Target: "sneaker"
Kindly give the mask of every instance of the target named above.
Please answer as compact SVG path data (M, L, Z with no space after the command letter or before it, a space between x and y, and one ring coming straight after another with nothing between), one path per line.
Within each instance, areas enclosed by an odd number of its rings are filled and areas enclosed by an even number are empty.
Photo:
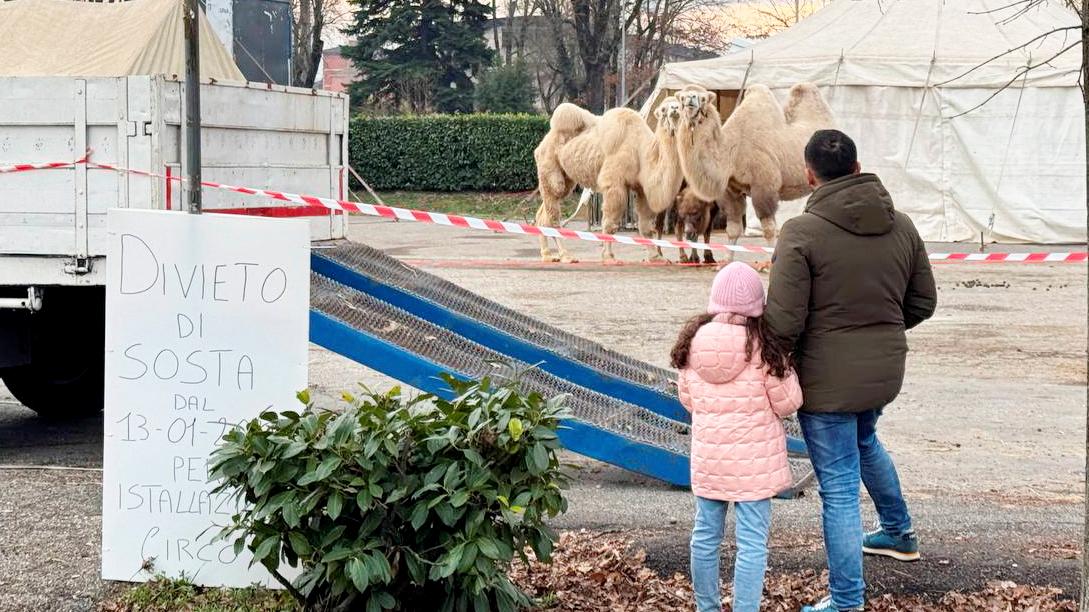
M804 606L802 607L800 612L862 612L864 607L840 608L833 607L831 596L827 596L815 604Z
M910 531L898 537L889 535L880 528L864 535L863 552L867 554L886 556L897 560L906 562L917 561L920 557L918 546L918 538L914 532Z

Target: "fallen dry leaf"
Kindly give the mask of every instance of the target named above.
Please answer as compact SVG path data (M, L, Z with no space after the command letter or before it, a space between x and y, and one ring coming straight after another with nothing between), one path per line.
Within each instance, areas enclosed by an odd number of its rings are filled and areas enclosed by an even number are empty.
M651 612L693 610L694 602L688 577L679 573L665 578L645 566L645 551L633 549L632 541L617 533L599 534L583 531L562 533L550 565L532 562L527 566L519 562L512 567L511 579L539 603L537 610L551 612ZM867 601L867 612L1075 612L1077 605L1057 588L1022 585L1007 581L989 583L982 591L971 593L949 592L936 599L919 596L883 594ZM769 575L766 580L762 610L770 612L797 612L802 605L814 602L827 592L827 575L808 570L792 574ZM730 588L728 582L723 589L724 612L730 612Z

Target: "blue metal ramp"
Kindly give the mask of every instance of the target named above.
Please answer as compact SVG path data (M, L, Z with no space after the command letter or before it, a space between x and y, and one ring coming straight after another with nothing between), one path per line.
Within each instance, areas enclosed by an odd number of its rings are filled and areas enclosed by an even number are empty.
M680 486L689 486L689 419L674 393L672 372L628 357L519 313L366 246L348 241L312 251L311 341L414 387L446 397L451 392L437 375L444 372L468 379L511 377L517 369L521 386L548 397L566 393L573 418L565 421L560 440L571 451ZM787 496L801 490L813 478L795 423L788 422L796 487Z

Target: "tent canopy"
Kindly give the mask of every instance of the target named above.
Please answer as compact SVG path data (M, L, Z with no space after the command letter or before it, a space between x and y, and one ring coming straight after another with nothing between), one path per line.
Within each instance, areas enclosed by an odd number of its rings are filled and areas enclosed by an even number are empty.
M1 76L102 76L151 75L182 76L184 72L183 8L181 0L134 0L114 3L80 2L69 0L12 0L0 3L0 70ZM202 12L200 16L200 70L202 79L244 82L244 77L212 29Z
M1061 0L1050 0L1021 13L1022 4L1001 0L836 0L798 24L747 49L716 59L666 64L642 112L653 122L650 112L666 95L693 83L718 93L718 107L724 119L732 112L740 90L754 84L767 85L783 100L789 87L804 81L817 83L835 113L837 125L856 140L863 167L880 175L900 209L910 215L926 241L987 240L1001 242L1067 243L1086 241L1086 187L1083 104L1078 83L1081 63L1080 20ZM781 215L797 214L800 205L781 207Z
M1077 51L1080 27L1078 16L1059 1L1046 2L1020 15L1021 4L1002 0L967 0L949 3L939 0L837 0L789 29L744 50L720 58L664 65L658 83L659 89L677 89L693 82L715 90L738 89L745 80L770 86L808 81L826 85L851 85L917 87L932 85L965 88L1002 87L1028 65L1042 64L1015 81L1014 86L1076 86L1082 57ZM1071 45L1076 47L1056 58L1060 51Z

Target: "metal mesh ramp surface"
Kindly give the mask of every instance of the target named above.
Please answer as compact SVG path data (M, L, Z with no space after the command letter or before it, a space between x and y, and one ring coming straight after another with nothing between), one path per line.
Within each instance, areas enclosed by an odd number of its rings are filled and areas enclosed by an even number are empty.
M676 373L611 350L587 339L567 332L490 300L439 277L404 263L372 247L352 242L345 242L316 252L317 256L326 257L349 267L359 273L406 290L514 336L524 339L556 353L579 361L594 368L669 395L675 395L672 384Z
M641 388L652 395L676 403L673 372L621 354L527 316L361 244L344 242L315 250L311 292L311 328L312 340L416 387L434 392L439 371L471 378L507 378L517 372L521 387L548 397L565 393L572 416L565 445L574 451L677 484L688 484L689 424L665 417L640 395L609 395L614 391L600 391L595 381L578 383L563 373L536 367L530 360L513 358L507 348L435 319L451 312L482 325ZM790 457L796 494L812 480L812 468L805 457ZM789 436L801 438L797 421L786 421ZM324 328L323 339L314 339L315 323ZM391 286L401 291L400 298L388 292ZM341 327L330 330L328 320ZM400 369L389 362L402 362Z
M564 394L569 396L568 407L575 419L622 436L678 454L687 455L689 444L689 425L669 420L643 408L622 402L568 382L497 353L411 314L327 278L312 273L311 286L311 308L338 320L354 328L429 359L439 365L471 378L508 378L518 371L521 385L526 391L535 391L546 397Z
M316 255L337 262L377 281L405 290L479 322L563 356L671 398L676 398L675 373L609 349L585 338L570 333L481 296L440 277L410 265L367 245L343 240L314 251ZM801 440L802 432L795 417L783 421L788 435Z

